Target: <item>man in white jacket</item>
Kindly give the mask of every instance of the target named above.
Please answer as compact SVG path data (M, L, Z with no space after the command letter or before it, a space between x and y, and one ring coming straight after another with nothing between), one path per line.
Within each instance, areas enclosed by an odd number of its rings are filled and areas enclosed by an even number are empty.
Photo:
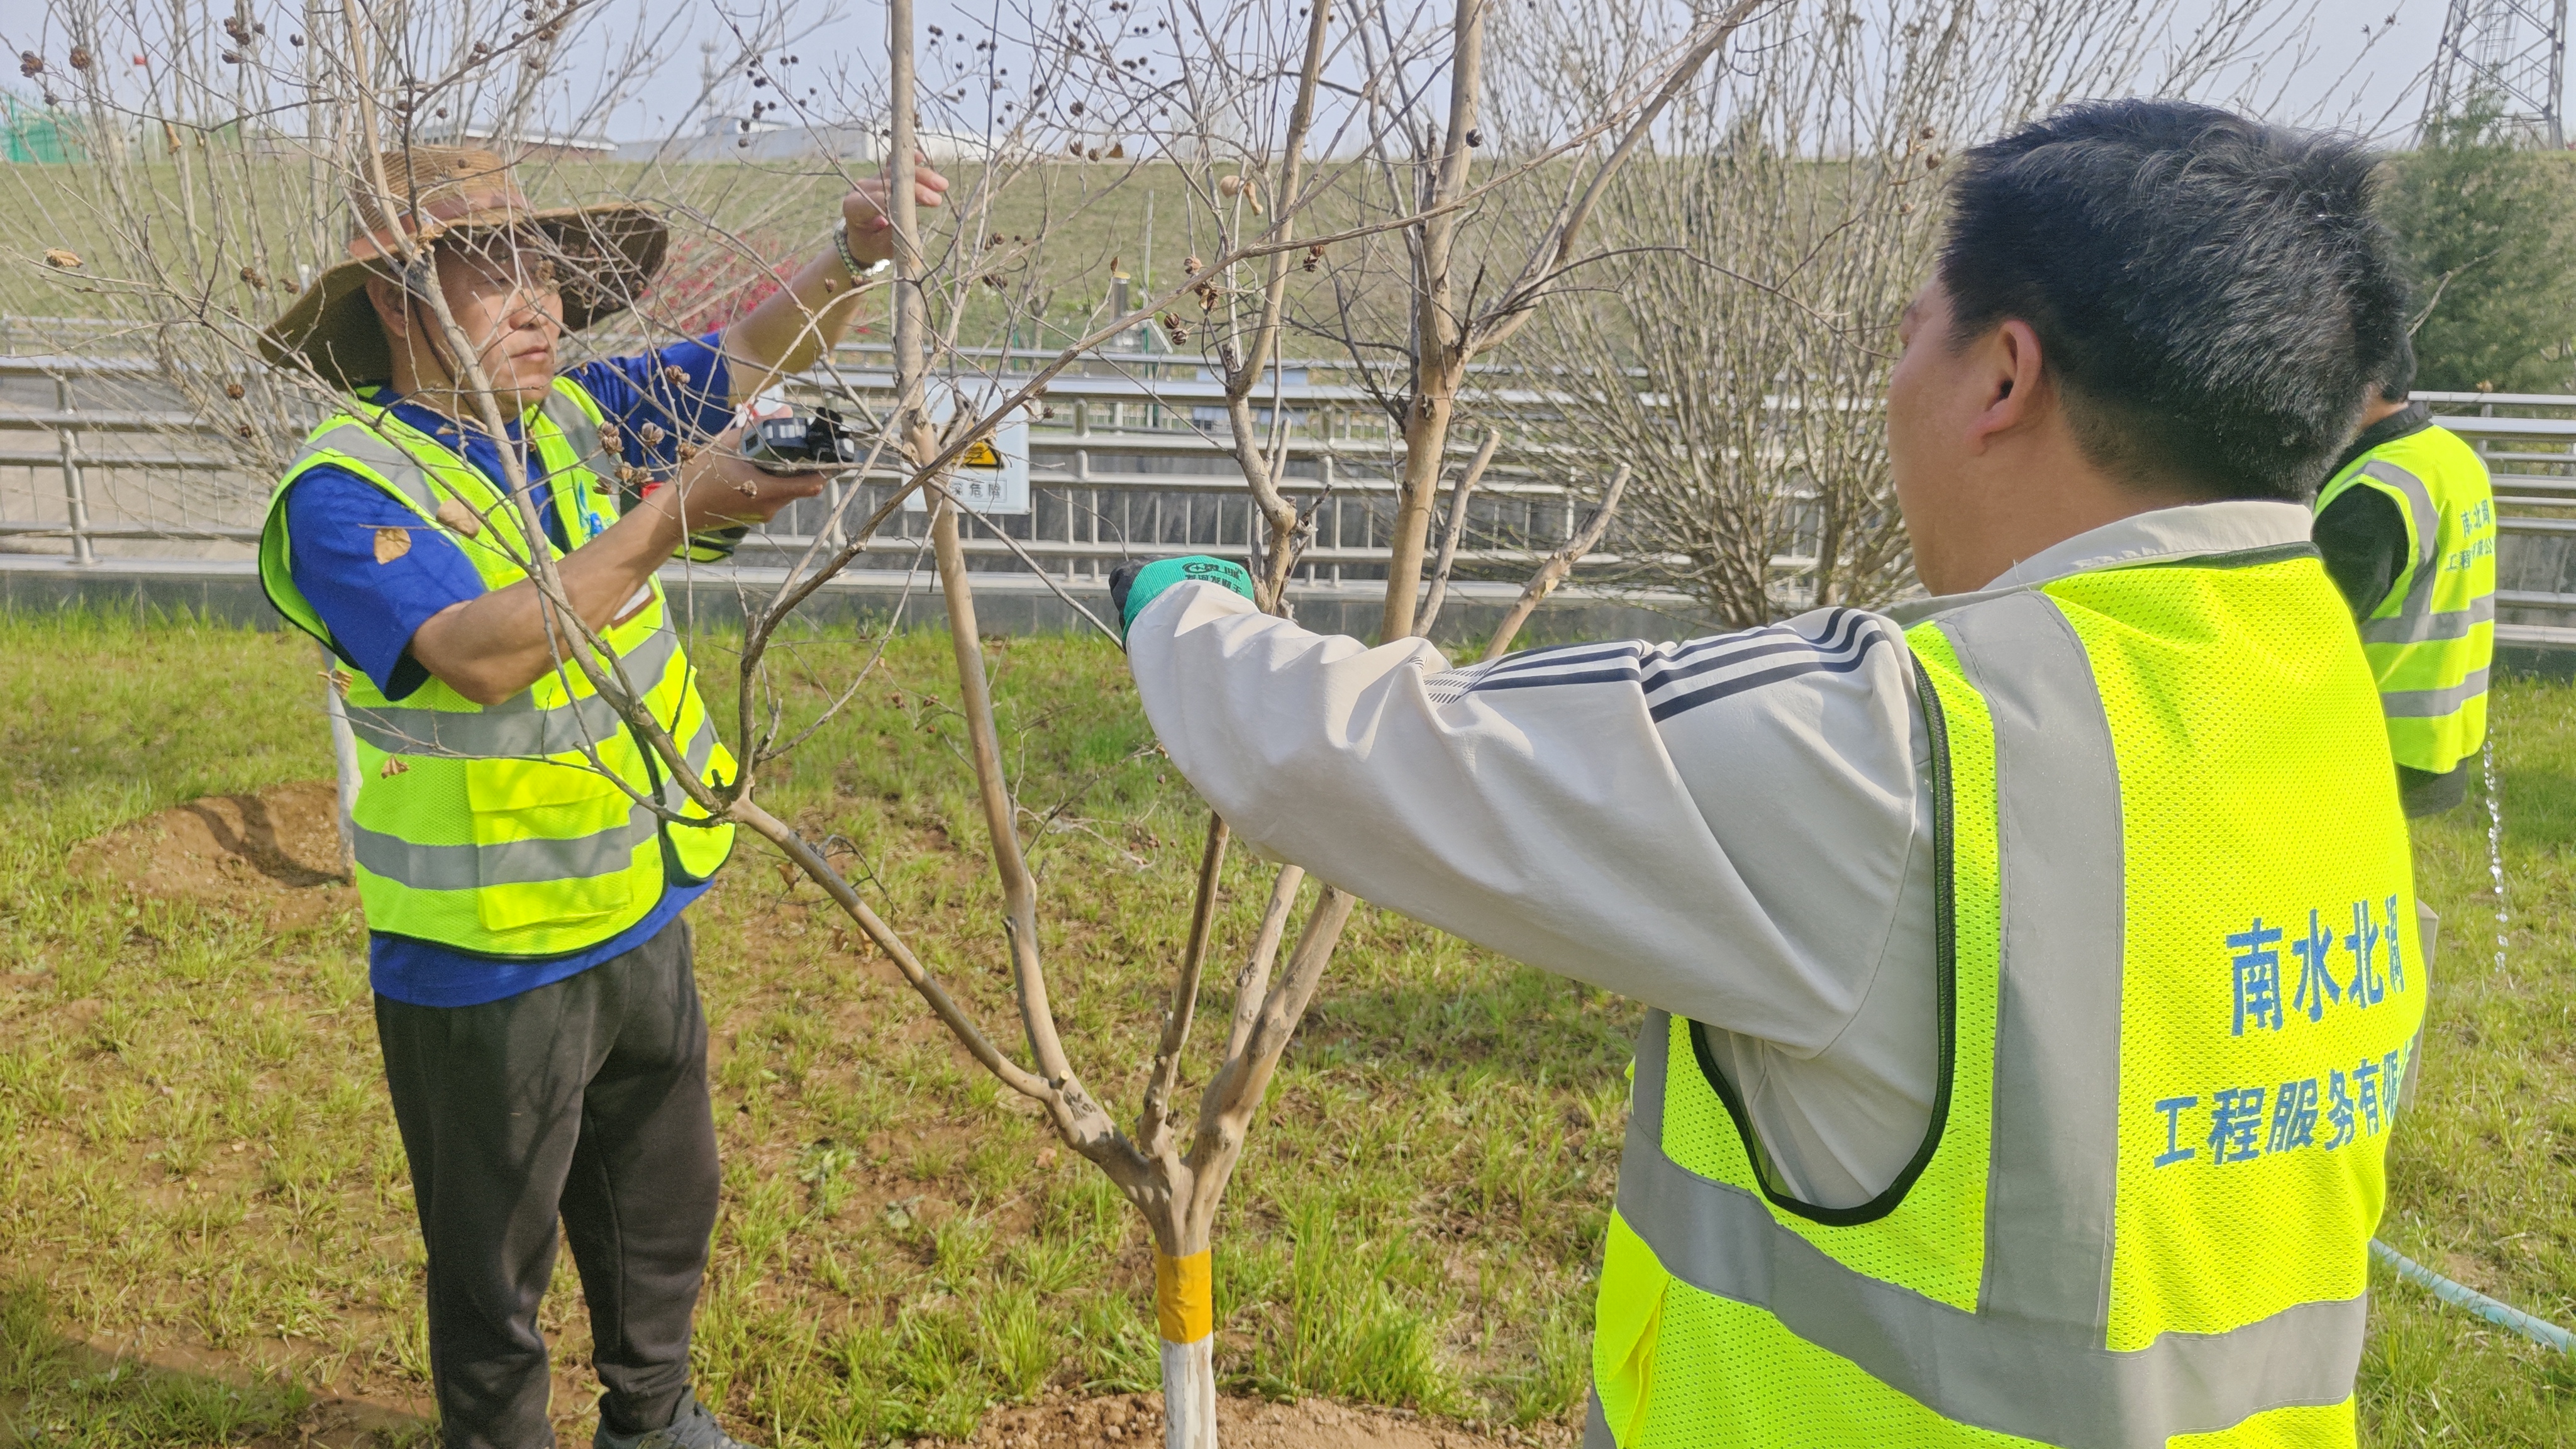
M2364 1246L2379 1206L2379 1106L2347 1137L2300 1125L2400 1020L2317 1016L2266 1010L2259 963L2310 959L2220 944L2247 925L2222 883L2202 902L2180 879L2247 880L2254 941L2282 918L2412 893L2386 759L2295 782L2331 826L2265 819L2164 845L2121 837L2122 823L2229 807L2147 779L2157 751L2268 787L2336 730L2366 743L2377 723L2358 646L2312 553L2305 504L2356 427L2362 365L2403 322L2403 284L2368 207L2370 158L2354 146L2170 102L2077 107L1964 157L1940 267L1905 312L1887 398L1891 474L1929 600L1882 610L1826 607L1773 626L1679 644L1609 643L1534 650L1459 670L1421 639L1368 646L1257 612L1239 569L1214 559L1162 560L1116 579L1140 700L1176 767L1244 840L1382 906L1651 1006L1603 1298L1590 1443L1866 1445L1919 1420L1920 1442L2163 1443L2165 1433L2276 1433L2260 1442L2350 1445ZM2156 1233L2260 1211L2315 1276L2247 1286ZM1668 1088L1723 1097L1749 1166L1672 1168L1683 1156ZM1951 902L1952 806L2001 860L1984 927ZM1982 794L1948 794L1963 724L1955 689L1993 740ZM2255 641L2228 669L2222 722L2156 733L2211 693L2209 640ZM2328 827L2362 841L2325 875L2264 895ZM1945 1172L1965 1173L1948 1219L1886 1235ZM2244 1162L2242 1116L2285 1082L2269 1158ZM2299 1149L2360 1139L2325 1175ZM1994 936L1983 978L1952 942ZM2147 1080L2173 1055L2211 1079ZM2232 1038L2222 1001L2233 958L2238 993ZM2420 1015L2422 971L2392 999ZM1981 989L1992 1026L1958 1025ZM2161 1362L2233 1343L2225 1362ZM1715 1373L1752 1355L1776 1373Z

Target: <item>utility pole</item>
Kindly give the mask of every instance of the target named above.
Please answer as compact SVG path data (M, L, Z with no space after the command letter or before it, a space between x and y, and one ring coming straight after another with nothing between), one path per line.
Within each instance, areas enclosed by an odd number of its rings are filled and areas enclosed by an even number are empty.
M2481 108L2492 111L2500 126L2556 150L2566 145L2561 116L2568 0L2451 0L2429 85L2423 128L2428 133L2441 120Z

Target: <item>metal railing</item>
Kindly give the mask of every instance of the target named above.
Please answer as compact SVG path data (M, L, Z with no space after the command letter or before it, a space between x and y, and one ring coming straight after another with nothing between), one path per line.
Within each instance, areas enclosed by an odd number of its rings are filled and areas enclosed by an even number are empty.
M274 480L251 475L214 426L185 409L157 364L145 359L51 354L0 358L0 544L20 567L46 559L72 569L100 562L105 544L124 557L177 556L247 560ZM978 568L1023 572L1031 561L1065 578L1098 578L1124 558L1206 550L1244 552L1250 545L1255 511L1234 461L1219 385L1193 361L1152 354L1106 357L1097 372L1057 377L1030 432L1031 512L984 520L965 543ZM1305 381L1321 367L1290 363L1256 408L1266 429L1274 408L1284 415L1282 488L1314 522L1299 578L1324 584L1383 577L1401 445L1365 386ZM1477 490L1458 576L1524 575L1532 563L1573 535L1600 480L1575 476L1576 459L1560 474L1498 463ZM854 489L842 521L866 518L888 495L893 471L844 475L823 498L795 505L743 542L745 563L780 563L833 527L832 514ZM850 348L840 359L839 382L863 393L891 396L892 380L878 348ZM878 531L889 552L920 533L927 515L905 509ZM278 419L282 446L311 425L312 418ZM1619 565L1615 546L1586 560L1589 569ZM1793 572L1808 561L1784 554L1778 565ZM50 544L53 552L28 558L27 546Z
M2419 392L2414 398L2429 407L2438 422L2468 441L2486 462L2494 486L2498 537L2498 643L2556 648L2576 646L2576 396L2510 394Z
M248 473L228 440L184 406L158 361L92 352L0 357L0 565L83 570L113 557L236 572L247 567L273 480ZM1195 359L1159 353L1107 353L1052 381L1030 435L1032 511L971 527L966 546L978 569L1015 573L1039 567L1063 580L1094 582L1123 559L1195 551L1246 552L1256 514L1232 457L1221 386ZM2495 479L2499 520L2501 638L2576 645L2576 396L2424 393L2416 396L2482 453ZM1299 580L1316 586L1383 578L1401 445L1367 377L1349 364L1287 363L1258 396L1256 414L1267 429L1278 410L1286 491L1314 521ZM1609 460L1520 448L1517 463L1494 468L1475 497L1458 577L1516 579L1577 529ZM866 518L886 497L895 475L883 470L839 479L825 497L794 506L746 540L738 558L755 571L774 568L809 547L844 501L843 521ZM1480 404L1503 417L1551 412L1553 380L1497 368L1479 376ZM882 344L858 344L836 354L839 381L865 395L890 396L892 379ZM898 510L878 532L886 567L902 564L928 515ZM1796 542L1771 561L1786 591L1814 562ZM1585 567L1596 571L1638 561L1616 529ZM970 356L1003 369L1053 354L998 351ZM283 416L274 424L284 452L313 419ZM0 318L0 338L22 339L29 327Z

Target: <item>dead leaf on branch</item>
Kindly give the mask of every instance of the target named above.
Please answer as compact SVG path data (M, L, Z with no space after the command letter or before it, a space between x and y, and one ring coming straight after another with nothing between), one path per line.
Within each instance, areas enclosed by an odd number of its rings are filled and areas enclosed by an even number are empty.
M468 539L476 538L483 529L482 520L472 509L457 499L451 497L440 500L434 515L442 525Z
M75 253L66 249L54 248L47 251L44 256L45 263L51 267L64 270L77 269L83 265L82 259Z
M410 530L405 527L388 526L375 529L372 554L379 565L388 564L406 555L411 549Z

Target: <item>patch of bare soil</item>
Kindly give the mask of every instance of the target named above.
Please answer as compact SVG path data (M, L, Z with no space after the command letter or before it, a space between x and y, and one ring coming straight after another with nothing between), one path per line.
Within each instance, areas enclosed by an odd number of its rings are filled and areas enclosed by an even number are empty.
M1226 1397L1219 1400L1219 1442L1229 1449L1503 1449L1507 1446L1571 1444L1573 1435L1567 1430L1508 1431L1510 1438L1493 1438L1458 1425L1394 1411L1346 1405L1315 1397L1285 1404L1254 1398ZM1154 1449L1163 1438L1162 1403L1157 1393L1091 1398L1064 1398L992 1411L964 1449Z
M331 781L305 781L270 786L253 793L203 797L122 826L74 848L73 863L138 894L163 899L221 902L266 918L271 930L303 927L356 904L355 891L340 868L336 789Z

